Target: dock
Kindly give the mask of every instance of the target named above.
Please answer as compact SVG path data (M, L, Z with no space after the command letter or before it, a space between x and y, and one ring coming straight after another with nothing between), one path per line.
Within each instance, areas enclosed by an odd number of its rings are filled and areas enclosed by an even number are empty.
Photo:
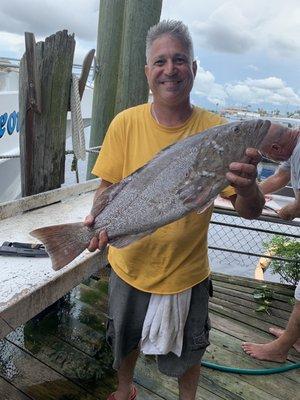
M84 253L59 272L52 271L49 258L1 257L0 306L0 400L106 400L108 394L114 390L116 382L115 372L111 368L111 353L105 341L108 266L105 255ZM210 300L211 332L211 343L204 357L205 361L234 368L251 369L264 369L277 368L282 364L254 360L243 352L241 345L242 341L266 342L274 339L267 331L271 325L285 327L292 309L293 287L277 283L263 282L254 279L213 273L214 295ZM0 205L0 241L32 242L29 231L43 225L82 220L90 208L94 191L100 182L96 181L37 195ZM196 399L222 400L286 400L298 398L300 385L299 369L268 375L246 375L238 373L227 373L203 366ZM135 378L140 400L178 399L177 380L159 374L153 357L141 356L138 361ZM254 292L264 283L273 294L268 312L257 312L258 305L253 296ZM291 349L287 365L299 364L300 360L299 353Z
M52 309L47 310L36 318L19 327L0 342L0 391L5 400L64 400L68 399L77 400L105 400L109 393L114 390L116 379L115 373L111 368L111 355L105 339L107 280L105 276L97 280L91 278L75 288ZM273 338L267 332L269 325L274 324L285 327L291 308L289 300L293 295L293 290L283 285L268 283L268 287L274 291L274 299L269 311L270 315L255 312L257 305L253 299L253 292L258 284L255 280L218 274L213 276L214 294L210 301L211 328L211 342L203 360L236 368L259 369L279 367L279 364L254 360L242 352L241 343L246 340L261 342L269 341ZM197 399L223 400L271 400L275 399L294 400L299 395L300 379L299 369L282 373L255 376L221 372L210 368L203 367L198 390ZM176 380L159 374L153 357L142 355L138 361L135 378L140 400L178 399L177 384ZM291 350L287 364L300 362L299 354Z

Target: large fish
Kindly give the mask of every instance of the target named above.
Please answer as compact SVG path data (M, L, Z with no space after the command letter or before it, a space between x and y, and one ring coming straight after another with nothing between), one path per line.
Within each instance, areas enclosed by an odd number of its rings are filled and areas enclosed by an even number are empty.
M35 230L30 234L43 242L52 260L52 265L55 270L62 268L86 249L93 236L105 229L108 236L110 245L121 248L153 232L158 228L182 217L193 210L202 211L212 204L217 195L229 184L225 177L230 163L235 161L240 162L246 161L245 152L247 147L258 148L265 137L270 126L270 121L253 120L242 122L236 122L214 127L178 142L164 149L144 166L118 183L107 188L99 197L91 212L95 219L93 227L88 227L81 223L49 226Z

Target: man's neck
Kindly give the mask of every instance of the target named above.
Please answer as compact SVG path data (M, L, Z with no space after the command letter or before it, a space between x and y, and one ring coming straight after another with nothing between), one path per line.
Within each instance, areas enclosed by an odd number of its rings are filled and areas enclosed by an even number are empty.
M191 115L193 111L193 108L189 101L185 104L173 106L164 105L157 103L154 101L151 106L151 111L152 115L157 122L162 125L170 127L175 127L183 124Z

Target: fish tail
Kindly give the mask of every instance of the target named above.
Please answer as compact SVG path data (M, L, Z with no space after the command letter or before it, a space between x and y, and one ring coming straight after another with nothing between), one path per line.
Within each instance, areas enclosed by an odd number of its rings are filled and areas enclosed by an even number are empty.
M88 247L89 241L85 242L81 239L89 236L89 229L82 223L71 223L69 224L65 224L49 226L37 229L29 233L33 236L38 239L44 244L52 262L52 268L57 271L69 263Z

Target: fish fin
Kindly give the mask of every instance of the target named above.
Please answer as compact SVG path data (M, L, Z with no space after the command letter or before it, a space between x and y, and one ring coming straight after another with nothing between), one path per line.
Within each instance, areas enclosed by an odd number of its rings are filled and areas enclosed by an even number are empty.
M188 206L194 209L196 208L200 208L208 202L206 200L210 194L211 190L210 186L204 189L200 186L197 189L195 182L191 182L186 185L182 190L178 191L180 200L182 201L184 205Z
M40 240L44 244L52 262L52 267L54 270L58 270L65 266L78 256L82 252L88 247L88 243L82 243L79 238L87 235L89 229L82 223L72 223L66 224L49 226L37 229L31 232L30 235Z
M149 230L141 233L130 235L126 235L119 237L117 237L111 240L109 240L109 244L117 248L121 248L125 247L134 242L139 240L148 235L152 234L157 228L155 229Z
M197 214L201 214L202 213L212 206L214 202L215 198L212 199L207 203L200 207L196 209Z

